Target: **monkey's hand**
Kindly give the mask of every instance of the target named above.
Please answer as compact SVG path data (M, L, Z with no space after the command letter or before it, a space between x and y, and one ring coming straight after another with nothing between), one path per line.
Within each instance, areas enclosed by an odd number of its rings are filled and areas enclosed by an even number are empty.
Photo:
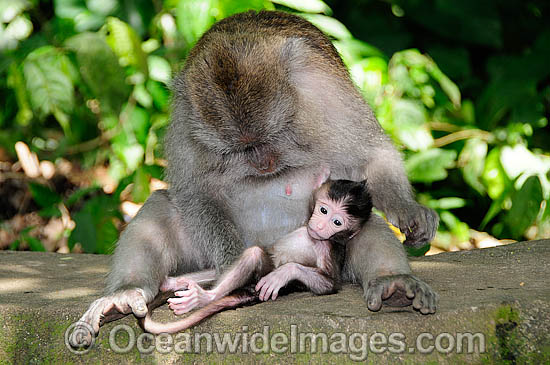
M404 244L407 246L420 247L429 242L434 238L439 222L439 217L435 211L420 204L414 202L409 205L405 205L397 210L387 213L388 220L397 227L406 237Z
M267 301L271 297L273 301L277 298L279 290L285 286L290 281L290 277L289 273L294 268L293 263L288 263L283 265L277 269L262 277L256 285L255 289L259 294L259 299L263 301Z
M188 290L174 292L177 298L168 298L169 308L173 310L174 314L179 315L186 313L196 308L204 307L216 299L215 292L201 288L199 284L190 279L186 279Z
M397 275L381 276L369 281L365 296L369 310L375 311L381 310L382 302L388 305L401 307L412 304L414 308L424 314L435 313L438 297L436 293L430 288L430 286L421 280L411 275L403 274Z
M145 297L141 289L137 288L135 289L130 289L118 292L112 295L100 298L94 301L80 319L69 337L69 342L72 347L88 347L92 342L92 336L97 336L100 326L106 323L123 317L132 312L136 317L144 317L147 313L147 307Z

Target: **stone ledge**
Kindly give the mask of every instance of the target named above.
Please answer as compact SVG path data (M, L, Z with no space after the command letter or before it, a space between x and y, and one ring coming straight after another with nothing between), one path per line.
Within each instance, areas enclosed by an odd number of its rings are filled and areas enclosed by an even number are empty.
M427 361L456 363L504 360L539 363L550 361L550 289L548 283L550 276L550 239L520 243L489 249L447 253L412 260L413 272L430 284L441 296L436 315L424 316L409 308L384 308L376 314L367 310L359 286L347 285L338 294L318 297L307 293L296 293L271 302L224 312L206 321L187 333L193 339L194 334L202 332L201 353L163 353L141 354L135 348L125 354L117 354L109 344L109 334L116 325L127 324L138 336L142 333L132 316L103 326L94 347L84 355L73 354L64 345L64 332L87 308L90 302L101 295L104 277L108 270L108 257L98 255L41 253L0 251L0 363L52 362L56 363L123 362L171 363L176 362L297 362L350 362L354 359L363 359L365 354L360 346L363 340L380 331L376 340L388 339L392 332L405 335L403 353L384 352L376 355L367 345L366 361L375 362L383 360L413 362ZM487 352L480 354L477 346L474 354L457 353L455 345L449 354L436 351L426 354L420 354L414 344L419 334L428 332L433 338L425 338L422 343L425 347L432 345L439 334L446 348L449 335L480 332L484 337ZM236 354L219 353L215 345L216 336L241 332L241 340L256 333L260 339L257 343L261 349L264 326L268 326L269 334L282 333L270 338L271 342L287 338L287 345L280 342L266 353L254 354L250 345L244 354L242 341ZM299 336L309 333L327 334L330 353L313 353L308 345L301 352ZM174 317L164 306L155 312L156 319L167 321ZM357 346L347 348L352 353L342 353L341 343L354 339ZM205 337L214 335L214 351L207 352ZM374 344L374 350L387 347L395 351L399 346L387 346ZM293 332L298 345L292 352ZM124 344L122 336L118 344Z

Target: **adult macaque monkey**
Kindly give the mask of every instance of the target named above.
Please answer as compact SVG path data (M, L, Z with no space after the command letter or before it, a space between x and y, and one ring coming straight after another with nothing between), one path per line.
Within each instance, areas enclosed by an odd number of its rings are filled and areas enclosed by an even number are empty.
M406 234L406 244L417 246L432 240L439 222L435 212L415 202L400 156L353 84L342 61L328 38L306 20L286 12L241 13L220 21L204 34L190 53L183 70L175 80L172 119L165 143L169 189L154 192L120 237L107 283L106 296L94 301L80 320L92 326L95 336L101 324L130 313L143 318L165 277L204 270L209 270L194 276L195 281L212 280L236 259L246 247L267 245L304 224L309 217L309 202L316 178L323 168L329 168L332 179L367 180L374 206L384 212L388 220ZM361 231L348 243L342 275L344 280L362 284L368 308L375 311L380 309L383 301L392 305L411 305L425 314L435 312L436 295L428 285L412 275L403 247L380 217L373 215ZM90 336L76 330L70 339L74 346L89 344Z
M174 293L180 298L169 298L170 305L176 314L183 314L197 307L204 307L181 320L167 323L154 322L149 311L140 324L144 330L154 334L179 332L194 326L204 319L227 308L232 308L258 301L275 300L281 288L293 281L299 281L315 294L319 295L335 293L339 287L340 271L344 257L345 244L358 232L371 215L372 203L364 182L354 182L347 180L332 180L325 183L316 191L312 200L311 216L307 224L284 236L269 247L254 246L247 248L230 269L223 274L215 287L210 290L206 290L185 275L167 279L161 286L161 291L174 291L184 287L189 290ZM253 287L244 287L251 283Z

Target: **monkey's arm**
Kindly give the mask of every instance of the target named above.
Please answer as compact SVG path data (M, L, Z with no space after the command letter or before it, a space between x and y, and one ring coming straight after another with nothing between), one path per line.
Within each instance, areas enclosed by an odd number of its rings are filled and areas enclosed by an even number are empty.
M269 300L270 296L274 300L277 298L279 290L288 284L290 281L297 280L303 283L309 290L318 295L328 294L336 292L336 284L334 278L323 269L305 266L297 263L286 263L260 279L255 288L259 292L259 299L263 301Z
M370 151L365 169L365 173L369 191L372 197L374 206L384 212L388 220L405 234L406 238L405 245L419 247L431 241L435 235L439 222L439 217L435 211L420 204L415 201L410 184L407 178L400 155L389 142L382 143Z

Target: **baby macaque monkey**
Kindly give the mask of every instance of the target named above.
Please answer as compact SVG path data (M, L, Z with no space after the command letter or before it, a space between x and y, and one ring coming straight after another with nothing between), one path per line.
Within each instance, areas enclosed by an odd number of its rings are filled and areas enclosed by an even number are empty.
M272 246L264 248L256 246L246 249L240 257L220 279L215 287L209 290L203 289L198 283L186 276L167 278L161 286L161 291L179 290L187 286L187 290L174 292L179 297L167 299L175 314L183 314L197 307L204 307L182 320L164 324L153 321L149 312L141 323L144 330L153 334L178 332L191 327L212 314L248 303L277 298L280 289L295 280L302 283L312 292L318 295L334 293L338 288L341 266L344 258L345 244L358 232L370 216L372 208L371 198L367 190L365 181L357 182L346 180L328 180L313 193L312 213L308 223L276 241ZM256 283L254 287L248 285Z

